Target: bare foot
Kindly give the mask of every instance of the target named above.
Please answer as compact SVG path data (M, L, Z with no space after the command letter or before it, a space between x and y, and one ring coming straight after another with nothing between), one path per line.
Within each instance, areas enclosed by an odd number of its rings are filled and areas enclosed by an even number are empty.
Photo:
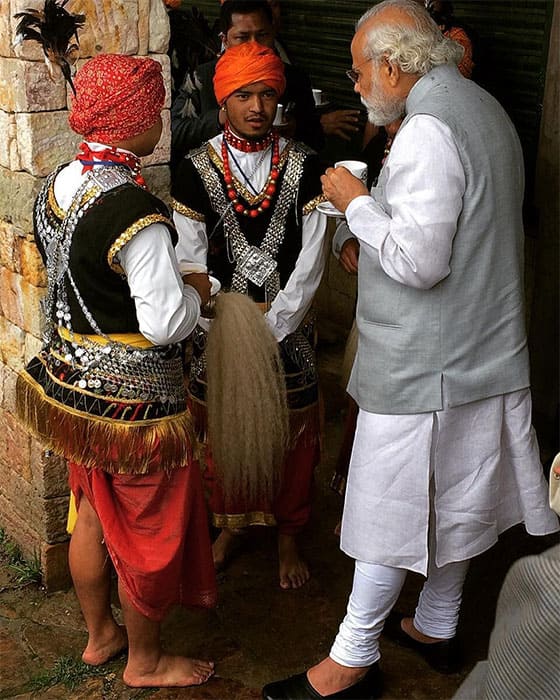
M212 546L213 560L216 572L224 569L239 548L240 540L245 534L244 529L237 529L223 528L214 542Z
M341 665L328 657L309 670L307 674L308 680L316 691L323 696L328 696L339 692L361 680L367 672L369 667L350 668Z
M415 628L412 617L411 617L401 619L401 629L409 636L416 641L428 644L435 643L442 641L442 638L436 638L429 636L425 635Z
M180 687L204 684L214 674L214 663L207 661L165 654L161 654L155 667L150 669L144 667L136 666L129 660L123 674L123 679L126 685L133 687Z
M126 628L115 623L103 633L98 635L94 638L90 635L87 645L82 655L82 661L88 665L97 666L103 664L127 648L128 644Z
M300 557L294 536L278 534L278 541L280 586L283 589L296 589L301 587L309 580L310 574L309 569L305 561Z

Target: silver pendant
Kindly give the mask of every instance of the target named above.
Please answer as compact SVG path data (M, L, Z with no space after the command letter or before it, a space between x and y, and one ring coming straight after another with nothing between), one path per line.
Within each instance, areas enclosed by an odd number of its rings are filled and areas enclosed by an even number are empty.
M241 254L237 262L237 270L242 276L260 288L277 267L277 263L273 258L254 246L248 246Z

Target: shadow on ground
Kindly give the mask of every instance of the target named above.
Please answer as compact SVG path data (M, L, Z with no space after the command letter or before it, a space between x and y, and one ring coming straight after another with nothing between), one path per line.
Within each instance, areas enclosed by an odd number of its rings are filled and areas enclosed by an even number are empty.
M18 587L6 566L0 566L0 698L70 700L97 698L104 700L141 698L209 700L258 700L263 683L303 670L326 655L344 612L352 577L352 562L340 552L334 530L340 516L341 500L328 486L341 438L345 395L337 381L342 347L336 345L320 348L321 379L326 411L323 459L317 473L315 510L302 548L313 570L313 579L300 591L287 592L279 590L274 532L255 527L238 557L220 577L219 604L214 612L175 610L164 625L164 640L169 651L216 660L216 676L207 684L198 688L133 690L125 687L122 681L123 656L90 676L81 675L89 669L77 662L87 637L73 590L48 596L37 586ZM467 581L460 625L466 656L465 672L449 676L438 675L411 651L397 647L389 641L382 640L382 666L386 679L385 699L450 699L469 669L486 654L497 595L507 569L517 557L541 551L558 541L556 537L531 538L520 528L512 528L493 549L473 562ZM422 580L420 576L409 576L397 607L403 611L412 611Z

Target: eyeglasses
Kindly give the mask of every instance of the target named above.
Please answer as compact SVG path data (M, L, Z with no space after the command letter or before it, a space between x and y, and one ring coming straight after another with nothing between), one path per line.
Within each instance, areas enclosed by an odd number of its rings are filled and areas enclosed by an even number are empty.
M370 57L360 65L345 72L348 78L351 80L353 84L357 84L360 80L361 74L358 69L362 66L371 61L374 57Z

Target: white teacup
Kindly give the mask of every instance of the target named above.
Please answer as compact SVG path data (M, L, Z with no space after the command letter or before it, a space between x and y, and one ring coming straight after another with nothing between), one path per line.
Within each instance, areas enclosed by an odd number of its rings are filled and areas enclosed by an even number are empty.
M343 160L335 163L335 167L345 167L353 175L362 181L365 186L367 182L367 177L368 167L366 163L361 161L353 160Z
M284 124L284 106L282 103L278 103L277 105L275 118L274 119L273 125L279 126Z
M210 295L213 297L214 296L221 290L221 281L211 275L209 275L209 278L211 285Z
M214 318L215 314L216 297L221 289L221 284L219 280L213 276L209 275L209 279L211 284L210 298L206 304L201 307L201 317L205 319L209 319Z
M322 104L323 100L323 94L321 89L312 89L313 98L316 106L320 106Z

